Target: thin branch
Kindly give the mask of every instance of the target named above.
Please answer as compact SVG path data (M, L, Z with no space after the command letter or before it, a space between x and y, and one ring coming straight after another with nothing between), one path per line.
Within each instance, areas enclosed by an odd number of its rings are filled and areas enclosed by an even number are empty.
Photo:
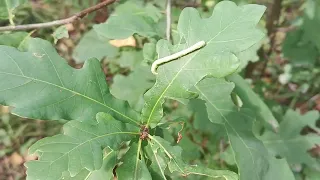
M57 20L49 22L43 23L31 24L12 26L8 26L0 27L0 31L15 31L33 29L37 29L44 28L61 25L72 23L74 21L81 19L86 16L86 15L104 7L105 6L109 5L115 2L117 0L106 0L102 2L84 10L78 13L77 13L70 17L65 19Z
M171 41L171 0L167 0L166 11L166 37L168 41Z

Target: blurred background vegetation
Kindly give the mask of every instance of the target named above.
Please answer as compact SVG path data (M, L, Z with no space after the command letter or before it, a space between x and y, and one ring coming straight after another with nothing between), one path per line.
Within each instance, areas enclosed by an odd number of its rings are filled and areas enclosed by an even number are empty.
M289 109L297 110L302 114L312 110L320 111L320 62L319 58L320 48L320 0L234 0L238 4L244 4L253 3L267 5L267 11L258 26L268 35L255 49L253 53L248 52L247 57L248 64L243 65L241 73L250 83L254 91L263 99L280 123L284 117L284 113ZM84 60L93 56L102 59L101 63L108 82L112 87L111 91L115 96L120 98L132 93L136 89L138 94L141 90L133 85L126 93L117 94L121 91L126 91L113 83L124 81L124 77L132 76L145 79L147 76L144 70L133 71L143 58L142 46L146 39L136 35L125 40L111 40L98 38L91 30L93 25L105 22L118 4L126 1L122 0L114 4L90 14L81 20L64 26L41 29L30 31L12 32L0 32L0 44L19 48L24 38L28 36L43 38L52 42L61 56L65 58L72 67L81 68ZM9 114L11 108L0 106L0 180L25 179L25 172L24 161L36 158L27 155L27 148L37 140L44 137L53 135L61 131L62 121L50 121L30 120ZM190 120L184 125L183 132L185 136L179 145L187 147L190 143L197 145L184 155L191 160L199 158L217 167L233 168L231 160L225 147L225 143L219 137L218 127L197 122L197 118L185 108L179 108L179 103L170 100L166 105L165 112L173 118L178 115L184 114ZM0 26L27 24L47 22L68 17L79 11L97 4L100 0L20 0L18 4L12 8L12 18L2 18L3 12L7 11L0 2ZM194 7L198 9L203 17L209 16L218 0L173 0L172 7L173 33L176 28L179 15L182 9L186 7ZM137 0L134 2L143 7L147 3L151 3L160 11L159 30L165 37L165 0ZM313 180L320 179L320 173L312 170L302 165L297 164L291 166L295 173L297 179ZM136 108L140 109L139 100L140 96L130 95L135 97L128 102ZM307 151L317 158L320 156L320 146L316 146ZM154 79L150 78L143 85L147 87L151 85ZM182 124L176 124L172 131L180 131ZM197 108L201 110L201 103L196 107L188 107L192 110ZM303 133L314 131L311 129L305 128Z

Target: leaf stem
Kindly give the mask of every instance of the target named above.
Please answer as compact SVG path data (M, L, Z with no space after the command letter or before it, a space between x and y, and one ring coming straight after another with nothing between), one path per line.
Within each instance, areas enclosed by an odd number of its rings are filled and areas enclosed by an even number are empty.
M171 41L171 0L167 0L166 11L166 37L168 41Z
M8 17L10 24L10 25L14 26L15 24L13 20L14 16L12 13L12 11L9 7L12 5L10 4L9 4L8 0L5 0L5 3L7 7Z

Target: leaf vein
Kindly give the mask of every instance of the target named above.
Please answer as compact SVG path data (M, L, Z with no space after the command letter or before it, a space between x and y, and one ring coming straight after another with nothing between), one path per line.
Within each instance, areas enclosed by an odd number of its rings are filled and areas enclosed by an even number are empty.
M70 92L87 99L103 106L118 114L131 121L137 124L140 124L137 121L121 113L115 109L111 108L113 107L107 106L107 105L100 102L92 98L82 94L76 91L69 89L65 87L60 86L49 82L34 78L22 75L12 74L14 73L2 72L0 70L0 73L9 75L16 76L24 78L29 79L43 83L51 85L59 88Z
M51 57L50 57L44 48L42 48L42 49L48 58L53 67L60 82L63 88L64 87L65 87L59 74L56 68L56 67L52 61Z

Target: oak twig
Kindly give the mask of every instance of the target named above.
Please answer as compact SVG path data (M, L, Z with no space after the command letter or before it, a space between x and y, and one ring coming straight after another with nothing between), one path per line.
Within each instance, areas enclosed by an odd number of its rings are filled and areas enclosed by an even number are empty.
M82 11L77 13L70 17L65 19L57 20L49 22L43 23L30 24L13 26L8 26L0 27L0 31L15 31L33 29L37 29L44 28L61 25L68 24L80 19L81 19L86 16L86 15L104 7L105 6L109 5L115 2L117 0L106 0L102 2L86 9Z

